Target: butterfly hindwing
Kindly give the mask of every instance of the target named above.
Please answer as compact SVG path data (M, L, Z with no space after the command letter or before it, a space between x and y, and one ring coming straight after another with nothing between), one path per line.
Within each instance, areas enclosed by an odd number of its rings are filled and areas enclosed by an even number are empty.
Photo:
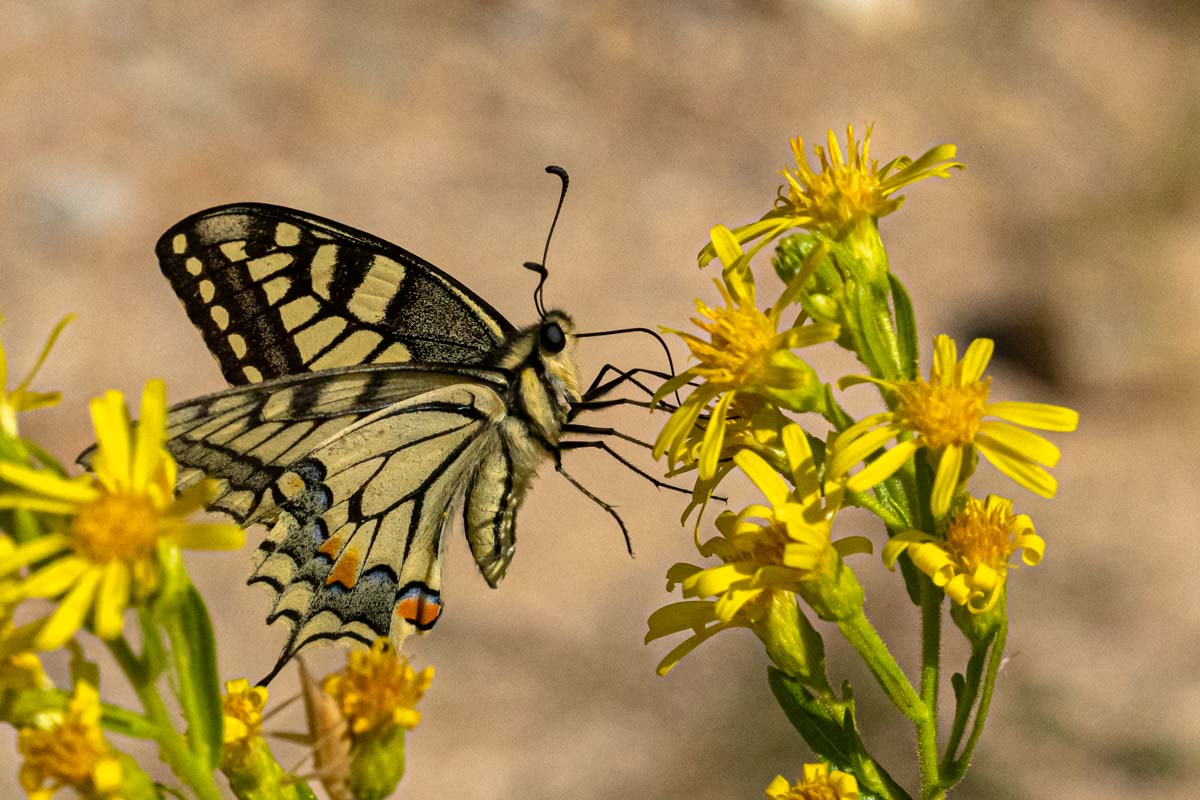
M401 365L356 368L293 377L235 389L175 406L168 417L169 447L181 465L221 480L222 494L212 506L244 522L263 522L272 528L259 548L250 582L267 584L277 595L267 621L286 619L294 626L281 664L302 646L316 640L349 637L368 641L400 624L424 631L435 623L441 607L441 554L452 507L468 492L478 492L481 465L511 464L499 425L506 411L500 378L486 370L430 371ZM511 555L513 508L506 507L505 524L487 529L502 537L485 548L500 555L495 567L502 575ZM512 489L513 476L489 471L487 482Z
M231 384L240 385L320 369L368 363L435 363L476 364L514 332L514 327L488 304L446 273L396 245L315 215L264 204L236 204L205 210L176 224L161 237L156 248L161 268Z

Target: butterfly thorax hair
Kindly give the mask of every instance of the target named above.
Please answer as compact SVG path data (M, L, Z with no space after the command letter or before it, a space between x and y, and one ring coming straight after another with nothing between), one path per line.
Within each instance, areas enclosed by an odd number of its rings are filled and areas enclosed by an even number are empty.
M571 317L562 311L551 310L537 323L512 336L487 360L495 367L512 374L510 411L528 430L541 447L549 452L557 448L563 427L567 422L572 406L580 401L580 378L574 356L575 328Z

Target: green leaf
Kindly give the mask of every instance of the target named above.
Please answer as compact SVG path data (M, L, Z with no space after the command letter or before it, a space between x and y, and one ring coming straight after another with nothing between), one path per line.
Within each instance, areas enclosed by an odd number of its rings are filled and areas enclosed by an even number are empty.
M907 552L902 553L897 562L904 580L907 595L914 606L920 606L921 602L920 597L920 581L924 575L912 562Z
M774 667L769 667L768 679L770 687L785 714L810 748L817 754L838 765L851 765L855 758L855 742L847 737L841 721L832 718L829 710L816 702L812 694L800 683Z
M900 355L900 364L904 380L914 380L919 372L918 332L910 296L897 276L889 272L888 276L890 284L896 324L897 342Z
M310 787L303 781L298 780L295 784L293 784L297 800L318 800L318 798Z
M219 764L223 739L223 722L215 642L211 621L203 601L195 587L189 584L181 594L179 605L161 615L160 622L167 630L177 679L175 689L184 715L188 722L188 741L192 751L207 761L210 768L215 769Z

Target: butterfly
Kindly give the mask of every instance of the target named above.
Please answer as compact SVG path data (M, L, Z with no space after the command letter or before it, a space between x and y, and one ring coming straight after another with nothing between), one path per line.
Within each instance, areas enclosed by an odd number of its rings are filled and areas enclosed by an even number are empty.
M218 481L219 494L210 506L245 525L265 524L270 531L257 550L249 583L267 585L275 595L266 621L287 620L292 629L267 683L298 650L314 642L350 638L369 644L375 637L429 631L442 615L442 554L452 517L460 513L472 555L486 582L494 588L503 579L514 554L517 512L538 469L548 461L620 522L614 510L561 469L560 453L572 447L597 447L629 464L602 440L565 441L564 433L612 433L570 422L579 411L626 401L596 399L632 377L608 364L586 392L572 351L579 334L571 317L540 302L545 266L526 263L543 276L534 297L540 320L518 329L475 293L437 267L392 243L312 214L272 205L241 203L202 210L171 227L156 244L160 267L233 388L176 405L167 414L167 447L181 467L180 489L208 476Z

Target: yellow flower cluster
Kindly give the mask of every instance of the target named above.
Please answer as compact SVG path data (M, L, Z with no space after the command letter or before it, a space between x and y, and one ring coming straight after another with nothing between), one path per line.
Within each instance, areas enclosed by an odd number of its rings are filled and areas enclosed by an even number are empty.
M176 465L165 449L165 390L161 381L150 381L143 392L140 421L132 430L122 394L113 390L91 402L91 413L98 444L91 464L95 473L71 479L50 471L0 461L0 480L14 488L0 491L0 508L21 508L63 518L61 528L18 545L0 556L0 579L10 578L30 565L34 569L16 584L18 599L45 598L59 601L50 616L14 631L15 640L41 651L61 647L88 622L99 637L111 640L123 631L123 614L129 603L143 603L157 590L161 579L161 548L168 547L215 549L239 549L245 540L242 529L233 524L188 522L185 518L211 500L212 484L202 481L175 498Z
M434 675L433 667L426 667L418 673L395 649L385 637L379 637L368 650L350 652L346 669L326 677L322 685L322 690L336 701L353 737L360 737L382 733L396 726L411 729L420 722L420 713L414 708L431 683Z
M831 770L828 764L804 764L801 778L794 784L790 783L782 776L777 776L766 789L765 794L771 800L858 800L860 795L856 779L850 774L836 770Z
M95 688L86 682L79 682L65 714L45 713L34 726L21 729L18 738L18 748L23 759L19 777L22 788L28 793L31 800L48 800L61 788L73 788L80 796L94 800L119 800L122 783L122 767L117 753L104 737L99 726L100 714L99 698Z

